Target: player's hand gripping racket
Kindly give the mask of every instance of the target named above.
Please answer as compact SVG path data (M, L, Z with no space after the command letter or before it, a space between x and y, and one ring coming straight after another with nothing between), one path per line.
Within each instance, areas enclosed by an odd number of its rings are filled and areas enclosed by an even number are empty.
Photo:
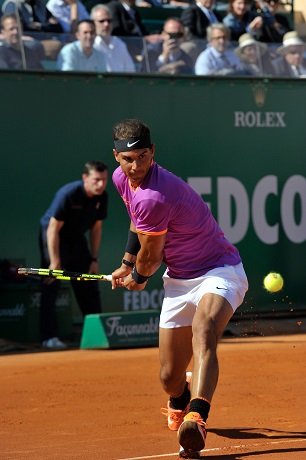
M65 280L88 281L92 280L105 281L112 281L112 275L96 274L85 274L77 272L73 272L62 270L55 270L39 268L29 268L19 267L18 270L18 274L20 275L49 277L54 278L60 280Z

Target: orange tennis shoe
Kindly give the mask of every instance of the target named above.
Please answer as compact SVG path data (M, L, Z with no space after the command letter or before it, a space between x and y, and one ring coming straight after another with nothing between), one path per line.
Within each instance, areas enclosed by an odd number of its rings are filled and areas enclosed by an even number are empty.
M205 446L205 442L207 434L206 428L206 424L201 417L199 413L195 412L189 412L184 418L184 420L180 426L178 432L178 438L181 448L179 455L181 458L185 458L196 459L200 458L200 452Z
M183 410L172 409L170 401L168 401L167 406L167 408L161 408L160 411L162 414L168 417L168 427L170 430L177 431L182 423L189 409L189 403L188 406Z
M178 410L171 407L171 404L170 399L167 404L167 408L161 408L160 411L162 414L168 417L168 425L169 429L173 431L177 431L184 420L184 418L187 414L189 410L189 403L186 408L182 410ZM190 383L192 375L192 372L186 372L186 380L188 383L188 388L190 391Z

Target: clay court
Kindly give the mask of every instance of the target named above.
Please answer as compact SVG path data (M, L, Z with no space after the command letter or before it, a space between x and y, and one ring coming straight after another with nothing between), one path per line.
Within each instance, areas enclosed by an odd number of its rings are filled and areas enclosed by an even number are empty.
M168 430L165 417L158 410L165 405L167 398L161 388L158 377L159 367L158 347L125 350L73 350L57 352L9 354L0 356L1 370L0 378L1 434L1 460L45 460L49 459L120 460L152 459L173 460L178 458L178 447L176 433ZM306 400L305 396L306 380L306 334L295 335L223 339L219 345L220 377L209 418L207 444L201 456L206 459L230 460L257 459L297 460L306 458Z

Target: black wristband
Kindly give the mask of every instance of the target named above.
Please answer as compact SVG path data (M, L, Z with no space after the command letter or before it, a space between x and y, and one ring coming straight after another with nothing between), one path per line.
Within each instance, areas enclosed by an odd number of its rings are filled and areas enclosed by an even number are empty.
M98 258L96 257L92 257L91 260L93 262L98 262Z
M129 252L128 253L136 256L137 255L139 251L141 246L139 241L137 233L130 230L129 231L128 238L125 250L125 252Z
M123 264L131 268L134 268L135 262L131 262L126 260L127 259L122 259L122 264Z
M136 265L135 265L132 271L132 277L136 284L142 284L146 282L150 277L148 276L144 276L138 273L136 269Z

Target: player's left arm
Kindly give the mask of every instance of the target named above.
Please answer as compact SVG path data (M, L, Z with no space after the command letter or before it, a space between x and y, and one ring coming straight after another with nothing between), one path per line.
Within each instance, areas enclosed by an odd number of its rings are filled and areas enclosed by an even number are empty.
M98 264L98 254L101 241L102 237L102 220L97 220L91 228L89 238L92 258L96 259L91 261L89 268L89 273L99 273Z
M163 259L164 248L166 240L166 233L159 235L150 235L138 233L138 237L140 242L141 248L137 255L136 265L137 267L137 271L144 276L151 276L157 271L161 264Z
M166 233L161 234L157 235L150 235L138 233L139 240L141 247L137 255L137 258L135 266L137 273L143 277L150 277L157 271L161 264L163 259L164 248L166 240ZM133 278L131 273L125 280L124 285L127 289L141 291L146 285L146 281L142 283L137 283Z

